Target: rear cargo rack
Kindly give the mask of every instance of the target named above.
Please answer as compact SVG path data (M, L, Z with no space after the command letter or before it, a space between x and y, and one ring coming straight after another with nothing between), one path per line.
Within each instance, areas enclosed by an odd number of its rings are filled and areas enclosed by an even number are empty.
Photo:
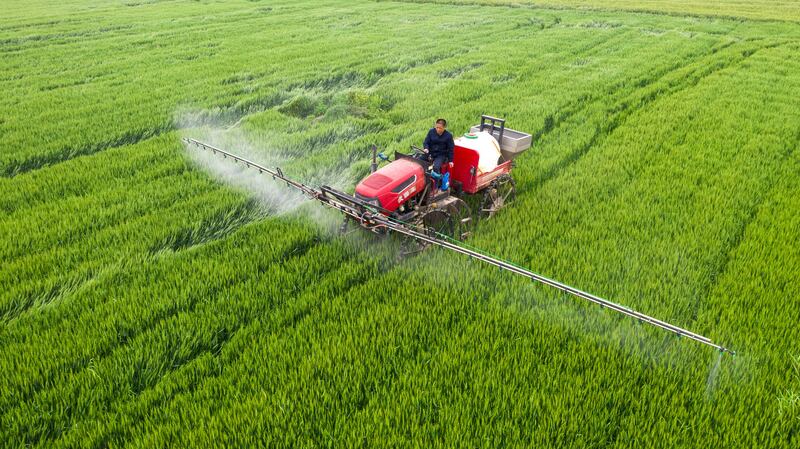
M479 125L475 125L470 128L471 133L487 131L499 142L502 155L505 160L512 160L531 147L532 141L532 135L516 130L505 128L505 119L503 119L487 115L481 115L481 121Z

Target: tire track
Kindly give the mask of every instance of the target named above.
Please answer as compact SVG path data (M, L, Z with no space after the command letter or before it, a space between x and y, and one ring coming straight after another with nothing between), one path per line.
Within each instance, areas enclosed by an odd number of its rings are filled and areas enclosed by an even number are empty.
M393 2L415 4L422 4L445 5L455 7L471 7L508 8L551 11L556 12L562 11L573 12L604 12L628 14L645 14L655 16L669 17L678 19L687 18L692 18L708 20L722 20L734 22L773 23L800 24L799 20L771 18L764 18L719 14L679 11L665 11L657 9L638 8L602 7L595 6L589 7L582 5L577 6L563 5L550 5L533 2L527 4L509 0L505 2L487 2L480 0L389 0Z
M721 249L717 262L709 271L709 281L696 296L692 309L692 313L690 322L695 323L706 298L713 293L729 269L734 254L742 244L747 230L759 215L759 211L770 198L778 185L779 178L784 170L785 162L792 158L800 145L800 128L794 137L795 145L787 150L776 163L776 169L762 190L762 194L753 202L744 215L744 219L740 221L732 236Z
M232 288L256 282L270 272L268 269L260 270L256 274L248 273L240 279L223 285L215 286L202 296L194 295L194 300L184 307L175 307L173 313L156 321L153 326L129 336L124 341L122 345L115 346L113 350L93 358L94 365L104 364L104 360L111 358L136 359L135 345L149 338L150 330L154 330L174 316L185 316L194 315L198 307L209 312L213 309L213 304L227 299L227 292ZM223 331L220 338L215 338L192 349L188 355L172 357L173 363L166 365L166 371L153 370L149 362L145 365L134 365L131 380L132 393L136 396L151 388L167 374L178 367L189 363L204 352L220 349L232 335L230 330L222 326ZM83 416L77 409L63 415L70 425L60 426L65 422L59 421L61 413L48 414L39 418L45 422L36 422L33 428L29 427L25 443L33 445L47 441L54 441L67 429L73 427L75 417ZM63 398L65 388L61 385L54 385L51 389L39 391L24 404L8 411L5 416L13 415L16 410L20 410L20 416L31 416L23 408L47 409L47 398ZM75 387L75 392L65 394L76 401L86 395L79 392L81 386L90 384L95 374L91 366L87 366L81 371L75 372L67 381ZM290 253L290 257L274 265L281 267L303 258L315 244L309 244L304 252ZM81 404L73 403L64 405L77 407ZM241 327L234 323L234 333ZM44 397L44 404L39 400ZM208 298L214 298L208 303ZM56 410L55 404L50 404Z
M136 372L132 379L133 397L117 395L108 404L111 409L118 412L125 409L132 400L157 388L161 381L182 367L192 365L195 360L207 354L215 360L219 357L227 345L252 324L260 319L263 307L271 314L295 298L314 292L318 284L314 282L298 282L302 286L298 291L294 285L283 286L284 289L295 289L285 302L279 301L284 296L268 294L270 300L267 304L260 302L251 303L249 308L242 308L246 318L230 316L221 319L215 324L219 327L212 339L192 348L189 356L167 357L171 361L163 371L159 371L156 380L146 375L150 367L142 366L143 373L137 384ZM208 302L204 300L202 307L197 313L212 313L218 308L213 304L223 302L237 291L243 292L262 284L264 279L275 275L274 269L266 269L229 288L222 289L213 294L204 296L212 299ZM278 268L288 274L303 275L312 274L304 271L306 264L301 262L309 253L298 253L278 264ZM70 414L70 424L67 429L82 427L95 421L95 416L76 415ZM69 435L68 430L63 433L47 434L41 439L28 442L34 444L53 443ZM313 275L320 278L335 272L339 265L338 261L328 261L322 272L317 272ZM118 429L100 436L100 442L95 443L100 447L110 439L121 432L130 432L130 430ZM163 396L139 411L143 414L152 412L152 408L160 403L170 401ZM225 365L233 363L241 356L242 351L231 350L232 359L225 359ZM91 382L92 372L84 372L77 376L76 382L81 382L80 377L87 380L83 383ZM340 262L344 264L353 259L353 254L345 254ZM118 349L108 357L132 351L128 349ZM141 334L136 340L148 339L147 334ZM180 313L195 314L195 308ZM180 393L180 389L172 392L174 397ZM320 245L311 245L317 249L322 249Z
M531 189L536 190L549 181L561 175L569 167L575 164L593 148L602 144L616 129L625 124L629 117L638 112L643 110L656 101L695 87L702 81L722 71L741 63L760 51L777 47L786 43L781 41L748 48L740 50L732 45L723 45L733 57L710 65L702 58L668 72L651 82L647 82L635 93L623 99L607 111L611 114L609 120L605 124L597 125L595 131L589 141L568 154L561 162L555 164L534 180ZM675 75L693 65L698 66L686 75L682 80L672 81L666 80L669 76ZM716 58L724 52L720 50L711 51L711 56ZM667 84L662 87L658 85L663 81Z
M235 276L212 285L202 285L202 297L188 289L182 293L182 300L174 302L148 316L141 316L136 323L118 324L116 328L116 339L107 339L95 348L91 358L85 354L76 359L70 358L62 360L48 367L48 372L58 372L65 376L74 375L86 370L91 360L95 359L100 360L127 345L137 336L150 331L162 321L184 310L193 310L199 301L208 296L215 296L236 284L247 281L254 274L245 272L243 276ZM288 241L278 249L277 253L259 263L258 274L266 272L271 265L279 266L291 259L303 256L317 244L317 238L309 235L295 241ZM53 380L44 378L46 373L40 371L40 378L27 377L21 385L9 385L12 394L0 402L0 408L5 408L13 404L29 401L33 395L38 394L45 389L56 390L58 385L53 384ZM147 266L140 263L133 266L140 268L134 272L122 271L107 273L109 281L118 276L134 277L138 272L147 271ZM97 306L88 311L84 311L72 321L80 324L101 313ZM100 308L114 308L113 303L103 302ZM206 257L214 257L212 252ZM154 290L161 287L153 286ZM163 259L167 262L172 259Z
M247 353L248 337L273 333L285 328L291 328L311 314L319 304L320 290L324 290L326 299L332 293L326 284L311 283L308 288L276 304L265 321L255 318L247 323L235 337L242 337L232 343L219 357L224 358L219 365L226 367L234 367ZM224 381L225 377L232 375L230 368L212 372L207 372L202 381L188 388L172 392L168 397L160 397L142 406L138 407L132 418L135 422L147 416L152 420L154 414L168 414L170 408L180 408L181 401L193 401L194 397L209 389L213 389L216 383ZM363 281L369 279L371 270L368 266L364 266L356 275L338 274L340 270L333 270L328 274L327 279L338 278L332 290L335 297L341 297L360 285ZM105 442L112 441L124 444L139 430L134 427L114 426L114 428L100 433L91 445L96 448L104 447ZM223 405L204 401L208 408L208 413L214 415ZM150 433L157 433L159 428L168 425L165 423L149 428ZM353 261L352 257L347 261Z

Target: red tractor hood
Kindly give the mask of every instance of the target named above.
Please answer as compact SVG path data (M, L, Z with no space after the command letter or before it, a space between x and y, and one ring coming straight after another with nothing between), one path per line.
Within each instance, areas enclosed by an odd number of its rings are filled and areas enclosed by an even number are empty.
M404 201L409 198L410 191L418 192L424 184L424 172L422 166L416 161L405 159L398 159L383 167L368 176L357 185L355 191L356 195L364 199L378 199L382 207L393 212Z

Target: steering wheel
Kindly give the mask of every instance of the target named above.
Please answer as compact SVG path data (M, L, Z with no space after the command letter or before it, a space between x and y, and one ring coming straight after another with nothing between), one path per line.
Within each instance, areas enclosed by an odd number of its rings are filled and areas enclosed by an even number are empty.
M411 149L415 155L420 155L429 154L424 151L424 150L413 145L411 145Z

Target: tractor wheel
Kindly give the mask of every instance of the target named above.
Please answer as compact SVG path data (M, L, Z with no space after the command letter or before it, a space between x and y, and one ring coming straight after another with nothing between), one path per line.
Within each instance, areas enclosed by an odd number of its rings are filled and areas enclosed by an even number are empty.
M471 210L467 203L460 199L457 199L448 206L448 211L452 219L454 227L451 237L457 240L463 240L470 235L472 228L472 223Z
M435 209L424 213L415 223L415 227L420 228L426 234L435 238L442 238L443 235L451 238L454 233L454 222L449 212L444 210ZM430 244L424 241L417 240L409 237L403 240L401 253L398 260L417 254L427 248Z
M422 223L427 230L432 236L437 237L441 235L452 237L455 232L455 224L453 218L449 212L444 210L435 209L424 214L422 218Z
M516 193L514 180L508 173L500 176L496 179L485 189L481 207L480 217L484 218L491 218L503 207L514 200Z

